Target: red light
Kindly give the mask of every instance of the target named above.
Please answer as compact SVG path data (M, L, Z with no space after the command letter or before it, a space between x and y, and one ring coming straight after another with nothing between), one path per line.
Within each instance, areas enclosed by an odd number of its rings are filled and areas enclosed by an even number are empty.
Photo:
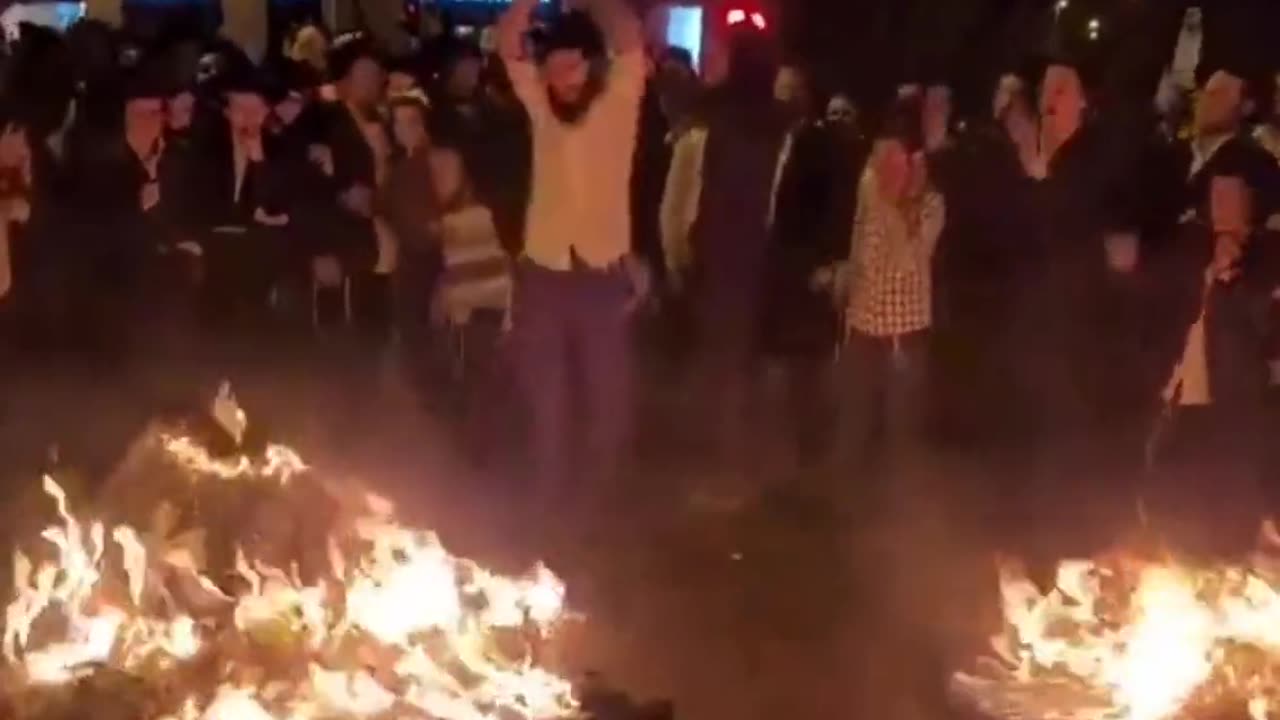
M762 31L766 30L768 26L768 22L764 14L759 11L750 11L740 7L729 9L725 15L726 23L729 27L738 27L748 24L757 30Z

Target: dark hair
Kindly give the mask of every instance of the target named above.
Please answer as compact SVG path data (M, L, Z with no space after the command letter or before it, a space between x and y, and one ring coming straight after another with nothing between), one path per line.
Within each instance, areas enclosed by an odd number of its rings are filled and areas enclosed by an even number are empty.
M672 46L665 48L660 57L660 63L673 62L679 64L691 70L693 69L693 56L689 49L679 46Z
M543 36L539 56L539 61L545 61L548 56L557 50L578 50L588 57L604 56L605 44L599 29L590 16L581 11L572 11L560 17Z
M772 91L778 68L778 63L772 42L767 36L760 32L751 29L732 31L729 41L729 68L725 86L729 92L739 97L763 101L771 97Z

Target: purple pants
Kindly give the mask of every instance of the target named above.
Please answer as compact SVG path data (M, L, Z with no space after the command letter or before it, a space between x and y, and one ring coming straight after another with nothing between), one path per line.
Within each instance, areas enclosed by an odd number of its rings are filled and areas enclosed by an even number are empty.
M514 305L514 345L517 376L530 410L531 468L536 492L545 496L560 492L576 481L595 484L610 482L618 469L629 433L631 380L627 305L631 296L630 281L621 269L597 270L578 265L568 271L553 271L527 261L518 267ZM575 418L572 409L580 408L586 416Z

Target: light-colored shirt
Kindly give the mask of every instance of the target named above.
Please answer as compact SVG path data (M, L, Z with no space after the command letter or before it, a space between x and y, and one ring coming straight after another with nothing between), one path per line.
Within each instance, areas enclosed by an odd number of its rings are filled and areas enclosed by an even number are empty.
M1200 313L1188 332L1181 357L1161 396L1167 404L1175 402L1182 407L1199 407L1211 405L1213 401L1207 353L1205 320L1209 294L1213 286L1213 276L1206 276Z
M932 324L932 257L945 220L945 205L942 195L928 190L907 209L900 209L881 199L872 173L868 171L863 178L853 234L849 272L850 293L847 316L848 329L873 337L888 338L929 329Z
M631 249L630 182L638 125L639 108L645 85L645 63L642 49L614 56L603 90L577 123L564 123L553 113L547 88L536 65L526 60L506 60L513 88L530 115L533 146L532 192L526 216L525 256L538 265L555 270L569 270L574 256L591 267L604 268L620 261Z

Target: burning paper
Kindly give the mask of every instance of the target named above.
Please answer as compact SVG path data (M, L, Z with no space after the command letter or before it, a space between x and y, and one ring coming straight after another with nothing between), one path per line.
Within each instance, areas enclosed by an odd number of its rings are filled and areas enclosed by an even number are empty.
M978 670L953 676L953 694L991 718L1122 718L1130 720L1159 720L1205 714L1232 705L1256 720L1265 720L1280 708L1280 581L1263 564L1203 567L1170 559L1158 560L1116 556L1104 561L1066 561L1059 565L1055 587L1045 594L1015 566L1001 567L1000 582L1005 631L993 639L995 655L980 662Z
M191 530L172 540L177 524L173 507L159 506L149 531L77 518L57 480L47 476L43 489L57 509L59 522L42 533L42 543L14 554L14 598L6 610L3 651L10 688L59 690L105 669L127 673L164 690L151 717L178 720L309 720L323 718L428 717L444 720L549 720L574 716L578 708L570 682L537 664L537 648L563 618L565 589L559 578L541 566L522 578L504 578L449 553L433 533L399 525L385 499L369 497L362 517L329 542L330 568L323 577L304 583L295 567L275 567L237 550L233 580L202 576L203 534ZM169 436L163 446L193 478L274 478L282 483L306 467L291 448L270 445L262 458L219 459L189 437ZM176 577L188 577L204 591L198 604L189 593L171 591ZM223 415L243 420L224 403Z

